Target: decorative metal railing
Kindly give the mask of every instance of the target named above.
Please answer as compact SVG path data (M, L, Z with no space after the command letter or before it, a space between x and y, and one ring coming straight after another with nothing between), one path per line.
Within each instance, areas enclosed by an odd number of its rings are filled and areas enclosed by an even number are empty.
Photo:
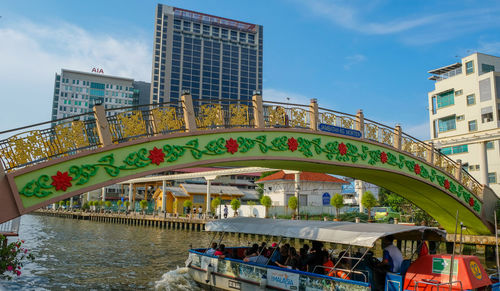
M264 101L260 103L255 101L213 100L192 100L190 94L183 101L108 109L100 119L97 111L1 132L0 136L9 136L0 141L0 159L5 170L12 171L34 164L58 157L70 155L108 145L102 135L109 134L111 143L119 143L156 135L165 135L178 132L227 128L247 128L260 127L317 129L318 123L322 123L348 129L361 131L361 138L395 148L433 165L459 180L462 185L479 197L483 186L457 163L428 144L402 132L399 126L393 128L365 118L361 113L354 115L319 107L315 102L308 105ZM109 127L109 133L99 133L97 129L98 123L101 128Z

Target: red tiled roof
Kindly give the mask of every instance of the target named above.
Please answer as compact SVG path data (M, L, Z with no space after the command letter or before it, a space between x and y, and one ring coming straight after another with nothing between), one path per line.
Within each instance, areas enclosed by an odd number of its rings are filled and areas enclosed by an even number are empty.
M194 167L192 168L186 168L174 170L174 172L189 173L207 172L219 170L226 170L230 168L226 168L206 167ZM261 174L259 173L246 173L244 174L234 174L237 176L251 176L260 177Z
M346 181L329 175L323 173L305 172L300 172L300 181L310 181L325 182L345 184L350 184ZM286 174L283 170L258 180L254 183L259 183L277 180L295 180L295 174Z

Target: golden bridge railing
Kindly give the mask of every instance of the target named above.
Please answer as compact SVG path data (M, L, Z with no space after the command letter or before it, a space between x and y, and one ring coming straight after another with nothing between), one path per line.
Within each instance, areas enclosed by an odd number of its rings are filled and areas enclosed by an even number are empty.
M282 102L265 101L263 108L264 116L264 120L266 127L280 127L303 128L310 128L310 116L309 107L304 105L299 104L281 103Z
M12 130L0 133L2 134L14 133L14 135L0 141L0 151L2 166L7 170L27 166L45 160L62 156L75 154L83 150L97 148L100 143L96 128L96 123L93 113L88 113L42 123L31 126ZM50 124L49 128L43 127Z
M432 144L428 144L402 132L400 125L393 128L364 118L362 111L354 115L319 107L314 99L307 105L267 101L262 101L262 96L257 94L250 100L206 99L194 100L185 92L180 101L146 105L106 109L96 106L93 113L83 114L6 131L0 132L0 136L11 135L0 141L0 159L4 168L10 171L41 162L50 159L73 154L99 147L155 135L162 135L176 132L230 128L272 127L277 128L301 128L316 131L321 123L359 131L362 139L374 141L400 150L429 163L456 178L464 186L479 197L483 186L457 163L435 149ZM99 132L98 128L108 128ZM49 128L43 127L50 124Z
M240 100L239 102L235 102L235 100L227 99L216 99L212 100L193 100L195 120L197 128L201 130L225 128L250 127L254 127L253 116L253 110L251 101Z
M324 108L318 108L318 119L319 123L321 123L349 129L358 130L360 122L358 121L357 116L328 109Z

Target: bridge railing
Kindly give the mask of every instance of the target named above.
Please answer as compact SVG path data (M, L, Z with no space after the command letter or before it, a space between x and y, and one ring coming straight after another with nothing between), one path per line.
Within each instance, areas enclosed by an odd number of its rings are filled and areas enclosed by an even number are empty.
M351 129L358 130L361 123L356 115L340 112L333 110L320 107L318 109L318 122L321 123L332 125L339 127Z
M2 166L7 170L26 166L50 159L68 155L75 154L83 150L93 149L99 147L100 141L96 129L97 125L93 113L87 113L69 117L5 131L0 133L2 135L10 134L14 133L14 135L0 141L0 151Z
M432 144L428 144L402 132L400 126L392 127L364 118L361 110L355 115L319 107L314 98L309 105L264 101L260 95L254 95L252 100L209 99L193 100L189 93L185 93L179 102L174 102L106 109L94 107L94 112L46 122L2 132L0 134L15 134L0 141L0 159L4 168L10 171L41 162L50 159L73 154L113 143L120 143L144 137L178 132L227 128L246 128L261 127L318 129L318 122L359 131L364 139L375 141L408 153L441 169L457 179L468 189L479 196L483 186L457 163L435 149ZM100 128L109 128L103 133L98 130L98 123Z
M265 126L268 127L279 127L302 128L310 128L310 114L308 105L286 103L270 101L263 101L263 110Z

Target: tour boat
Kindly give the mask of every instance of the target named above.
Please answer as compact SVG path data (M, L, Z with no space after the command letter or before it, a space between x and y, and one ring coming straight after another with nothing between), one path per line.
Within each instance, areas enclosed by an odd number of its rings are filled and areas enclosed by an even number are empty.
M228 219L212 221L206 224L206 230L220 235L221 241L225 233L239 233L299 239L345 245L349 247L344 258L351 260L351 268L343 271L350 275L350 280L308 272L242 261L245 247L225 248L234 253L236 258L222 258L205 254L206 249L190 249L186 265L192 278L200 285L211 290L305 290L309 291L322 290L385 290L389 291L420 290L451 290L470 290L493 290L500 291L500 283L488 275L477 257L468 255L454 255L422 254L413 261L405 259L402 264L400 273L386 272L383 288L374 282L374 258L370 249L374 247L377 240L390 235L397 240L426 241L444 241L446 234L443 230L429 227L387 224L320 221L306 221L239 217ZM335 266L325 273L334 274L340 269ZM453 258L454 265L449 264Z

